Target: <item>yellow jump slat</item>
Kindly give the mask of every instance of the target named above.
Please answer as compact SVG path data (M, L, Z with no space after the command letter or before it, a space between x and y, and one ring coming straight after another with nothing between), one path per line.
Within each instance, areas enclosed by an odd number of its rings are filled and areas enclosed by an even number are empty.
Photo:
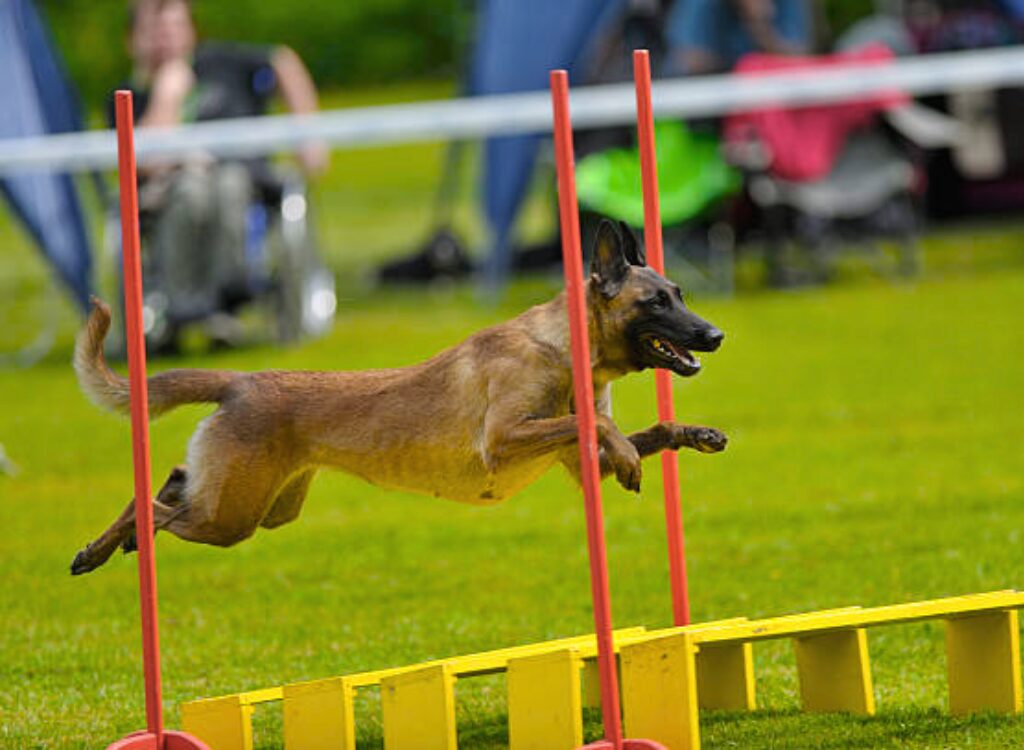
M582 721L582 706L580 682L582 662L578 653L570 649L509 660L507 678L509 737L509 750L574 750L583 744Z
M253 750L252 722L253 704L244 702L239 694L224 697L190 702L182 705L181 716L183 730L200 739L213 749L220 750Z
M947 671L950 713L956 716L987 710L1005 713L1020 713L1022 708L1018 614L1015 609L947 619L946 627Z
M623 646L621 653L622 675L621 684L625 731L628 736L653 740L661 743L671 750L699 750L700 744L694 634L684 631L656 639Z
M752 646L749 642L702 645L696 655L697 683L700 708L738 711L756 709L756 692L753 665Z
M861 715L874 715L875 705L868 651L866 630L860 628L800 636L793 640L804 710L814 712L846 712Z
M346 677L294 684L283 687L284 746L288 750L355 750L354 688Z
M449 664L440 664L386 677L381 682L381 700L383 712L384 744L385 750L456 750L456 724L454 700L455 677Z

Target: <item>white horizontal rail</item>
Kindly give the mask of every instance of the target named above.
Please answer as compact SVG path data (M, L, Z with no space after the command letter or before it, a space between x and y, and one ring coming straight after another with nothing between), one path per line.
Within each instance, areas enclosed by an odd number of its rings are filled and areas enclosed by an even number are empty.
M248 157L289 150L309 141L322 141L337 147L369 146L452 139L466 139L550 131L551 124L550 100L547 91L328 111L303 116L283 115L206 122L173 128L139 130L137 141L139 163L184 159L191 153L202 152L223 157ZM653 85L653 102L656 116L685 118L714 116L766 106L790 106L843 101L893 90L919 95L975 88L993 88L1024 83L1024 45L991 50L949 53L907 58L886 64L865 64L824 71L790 71L751 78L728 75L662 80ZM116 146L113 131L91 131L20 139L0 139L0 174L41 168L75 171L114 167L116 163ZM577 88L572 94L573 122L578 129L634 123L635 96L631 83Z

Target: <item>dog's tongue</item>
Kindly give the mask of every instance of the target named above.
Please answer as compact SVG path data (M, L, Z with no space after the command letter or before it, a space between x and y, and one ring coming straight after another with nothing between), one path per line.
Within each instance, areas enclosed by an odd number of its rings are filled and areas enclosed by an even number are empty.
M687 350L679 348L669 341L662 342L681 360L691 366L699 366L699 361L696 357Z
M691 359L689 352L674 345L671 341L663 340L663 344L670 349L675 356L685 361Z

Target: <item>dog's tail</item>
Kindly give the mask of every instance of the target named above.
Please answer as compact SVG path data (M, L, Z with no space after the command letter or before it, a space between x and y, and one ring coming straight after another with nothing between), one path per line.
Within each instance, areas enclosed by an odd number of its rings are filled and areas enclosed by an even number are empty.
M74 356L74 366L80 386L89 399L102 408L115 412L128 413L130 409L129 380L111 370L104 358L103 343L111 324L111 309L100 299L92 297L93 307L85 327L77 338ZM240 377L240 373L210 370L168 370L147 380L149 411L153 417L186 403L220 402L225 398L232 383Z

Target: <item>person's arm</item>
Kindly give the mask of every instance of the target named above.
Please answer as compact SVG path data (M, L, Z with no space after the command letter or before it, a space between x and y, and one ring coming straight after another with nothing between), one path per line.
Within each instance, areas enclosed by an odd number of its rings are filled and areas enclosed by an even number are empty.
M278 85L281 96L290 112L297 114L308 114L318 110L318 94L311 75L299 56L288 46L280 46L275 49L270 60ZM303 145L297 154L305 172L313 174L320 173L326 169L329 159L329 151L323 143L312 143Z
M154 77L149 101L137 124L141 127L167 127L180 124L185 101L195 82L195 75L188 61L181 59L167 61L157 71Z

